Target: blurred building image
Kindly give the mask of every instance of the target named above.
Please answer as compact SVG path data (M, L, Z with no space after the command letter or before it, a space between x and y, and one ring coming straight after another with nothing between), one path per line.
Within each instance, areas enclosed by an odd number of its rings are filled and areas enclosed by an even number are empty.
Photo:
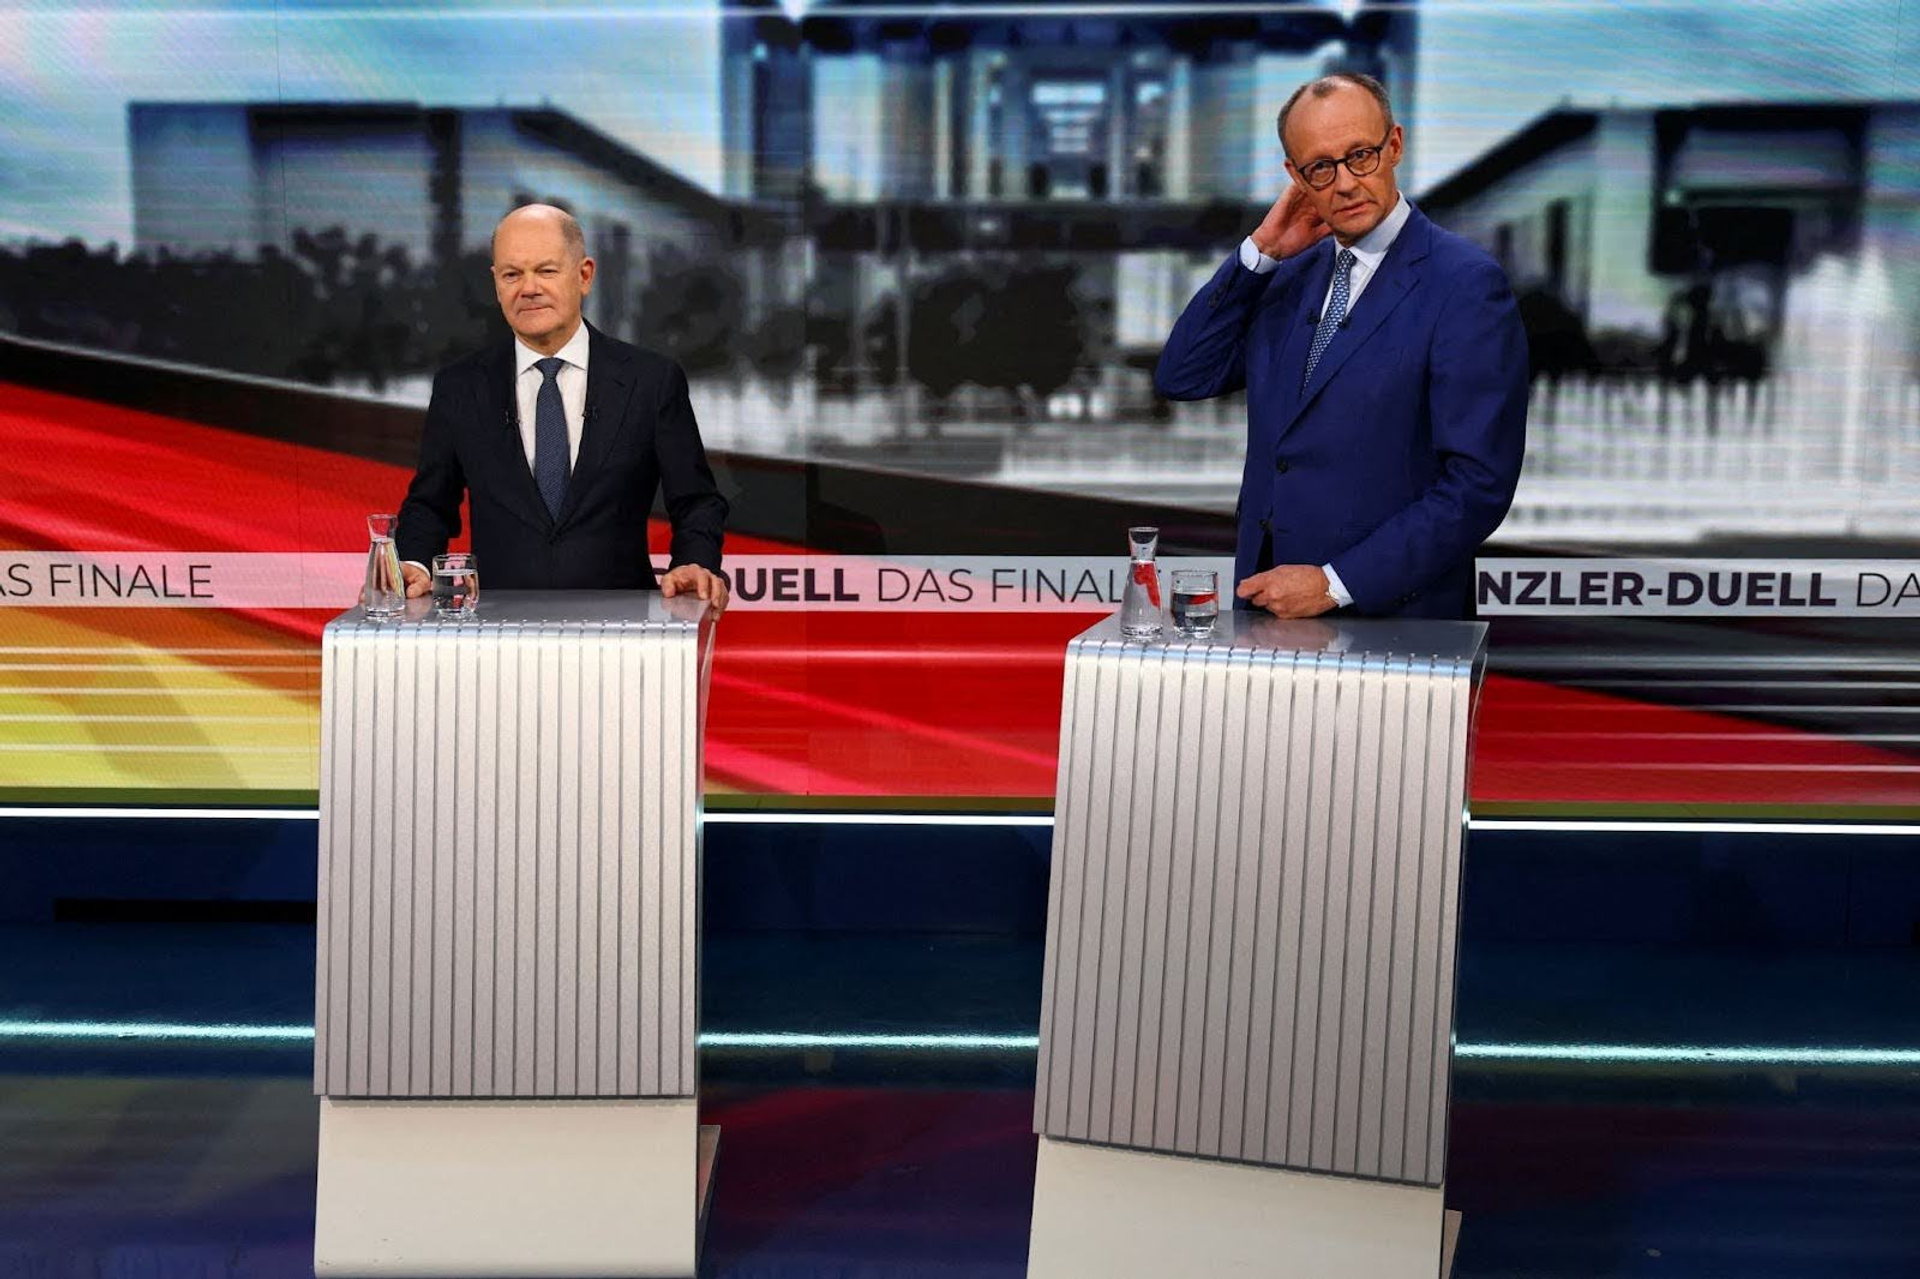
M600 268L587 316L602 329L666 352L688 369L709 443L735 452L856 462L1044 489L1229 510L1239 484L1246 424L1240 398L1175 406L1154 395L1150 373L1174 317L1287 183L1275 114L1297 84L1328 71L1363 70L1383 78L1417 149L1420 120L1420 9L1352 0L1223 13L1196 2L1009 8L964 0L925 11L863 0L723 0L718 22L714 185L695 182L607 132L611 120L543 107L439 107L408 102L131 102L127 111L135 251L131 261L61 259L51 274L85 297L37 302L22 331L405 399L424 399L427 373L493 321L483 255L496 217L528 199L563 204L581 217ZM1519 126L1413 200L1502 261L1521 301L1536 375L1529 459L1506 537L1533 542L1687 544L1728 535L1902 538L1920 514L1920 335L1907 300L1920 294L1920 106L1902 80L1859 100L1815 99L1761 76L1751 100L1554 108ZM183 302L181 298L251 288L244 306ZM230 331L233 315L264 311L285 319ZM1809 482L1831 499L1810 509Z
M1290 6L1225 16L1201 4L1121 4L1051 15L960 3L920 17L851 0L806 4L729 0L723 11L723 139L728 194L797 209L812 251L808 317L820 435L851 447L882 447L924 466L988 472L1017 483L1038 482L1087 452L1130 488L1144 454L1158 451L1176 412L1206 437L1188 444L1193 498L1237 474L1237 426L1223 430L1218 406L1171 409L1152 395L1150 371L1171 320L1195 287L1264 212L1287 181L1274 124L1278 106L1301 81L1335 68L1380 75L1405 111L1413 102L1416 18L1409 7ZM1034 429L1063 422L1066 435L1048 443ZM1080 429L1089 420L1105 427L1100 441ZM970 434L994 441L970 447L957 437Z
M454 109L402 103L134 103L128 106L136 251L180 257L223 253L253 259L268 245L287 251L291 236L339 231L350 244L371 236L379 254L401 254L406 263L454 269L468 255L487 253L494 223L509 209L534 200L562 205L580 218L599 272L585 311L590 322L615 335L634 338L639 297L662 259L725 270L742 291L738 318L748 325L798 291L768 220L687 180L569 115L550 109Z
M1504 266L1526 313L1536 379L1528 461L1507 536L1576 541L1686 542L1760 531L1787 536L1906 537L1920 514L1920 334L1909 300L1920 291L1920 102L1792 102L1660 108L1560 109L1539 117L1417 200L1435 220L1485 246ZM1818 485L1824 500L1808 502L1808 485Z
M1756 376L1766 371L1785 328L1794 287L1831 257L1872 257L1885 264L1890 292L1911 297L1920 286L1920 103L1792 104L1555 111L1532 122L1419 199L1430 216L1488 248L1501 262L1518 292L1541 294L1564 309L1574 341L1599 342L1601 350L1582 352L1553 345L1535 356L1547 369L1616 363L1637 357L1671 376ZM1882 317L1903 330L1910 324L1905 314Z
M1010 17L1003 7L958 3L921 19L853 0L775 4L770 0L727 0L723 12L723 85L727 191L743 198L793 198L810 189L828 201L1269 200L1284 178L1273 129L1276 104L1302 80L1325 69L1332 51L1343 67L1374 73L1387 83L1403 113L1413 108L1415 21L1407 7L1301 5L1226 17L1201 4L1120 4L1050 18L1042 7Z

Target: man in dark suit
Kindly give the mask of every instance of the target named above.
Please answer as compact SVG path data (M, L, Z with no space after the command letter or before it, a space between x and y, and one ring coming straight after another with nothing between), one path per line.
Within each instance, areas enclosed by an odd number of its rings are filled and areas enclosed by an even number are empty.
M459 530L462 493L470 499L473 547L482 582L490 589L658 589L665 595L692 594L723 611L729 594L719 572L727 504L718 492L701 444L683 372L673 361L608 337L584 323L581 308L595 275L579 224L568 212L547 205L530 205L514 210L495 228L492 272L498 300L515 338L442 369L433 385L417 471L399 513L397 541L410 598L431 589L427 565ZM663 492L672 530L669 571L657 581L647 553L648 520L656 491Z
M1405 141L1383 87L1371 77L1343 73L1302 85L1279 115L1279 130L1292 183L1258 227L1194 298L1176 324L1156 369L1156 386L1169 399L1197 399L1248 390L1249 440L1238 504L1237 597L1281 617L1306 617L1343 607L1357 614L1461 618L1470 606L1473 556L1510 507L1522 460L1529 374L1526 341L1515 301L1500 266L1478 248L1432 224L1398 192L1395 175Z

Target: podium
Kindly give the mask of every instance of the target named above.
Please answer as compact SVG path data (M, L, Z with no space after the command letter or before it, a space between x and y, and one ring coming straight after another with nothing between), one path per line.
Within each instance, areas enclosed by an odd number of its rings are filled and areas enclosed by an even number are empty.
M1445 1170L1459 894L1472 716L1484 664L1485 624L1464 622L1277 620L1263 614L1223 614L1212 638L1125 641L1112 617L1071 641L1067 656L1034 1124L1040 1141L1028 1275L1036 1278L1192 1275L1431 1279L1442 1273Z
M693 1276L716 1134L697 1125L702 737L713 622L703 602L648 592L524 593L489 593L472 618L439 618L419 598L399 618L371 619L357 608L328 623L323 638L315 1082L321 1105L314 1269L318 1275Z

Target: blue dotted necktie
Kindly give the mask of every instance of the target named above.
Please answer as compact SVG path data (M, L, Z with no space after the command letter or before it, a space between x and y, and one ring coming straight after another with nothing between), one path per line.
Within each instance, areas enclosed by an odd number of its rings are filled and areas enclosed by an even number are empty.
M556 377L565 362L557 357L549 357L537 361L535 365L543 375L543 382L537 393L536 400L533 472L538 490L551 515L557 520L566 496L569 471L569 448L564 407Z
M1303 392L1310 381L1314 370L1330 343L1337 328L1346 316L1350 297L1351 271L1356 258L1350 249L1341 249L1336 258L1336 267L1328 304L1314 334L1302 383Z

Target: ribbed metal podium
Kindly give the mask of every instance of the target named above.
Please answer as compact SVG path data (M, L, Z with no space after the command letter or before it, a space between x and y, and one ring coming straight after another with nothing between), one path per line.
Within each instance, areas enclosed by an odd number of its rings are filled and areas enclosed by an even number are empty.
M487 594L474 617L441 618L416 599L402 618L372 619L356 608L328 624L323 641L315 1081L322 1103L315 1265L320 1274L459 1275L694 1275L705 1178L696 1106L702 729L713 623L703 603L645 592Z
M1125 642L1112 618L1071 641L1067 654L1036 1105L1041 1146L1030 1275L1337 1274L1346 1279L1431 1279L1440 1269L1459 886L1472 718L1485 652L1484 624L1419 621L1288 622L1235 612L1208 638Z

